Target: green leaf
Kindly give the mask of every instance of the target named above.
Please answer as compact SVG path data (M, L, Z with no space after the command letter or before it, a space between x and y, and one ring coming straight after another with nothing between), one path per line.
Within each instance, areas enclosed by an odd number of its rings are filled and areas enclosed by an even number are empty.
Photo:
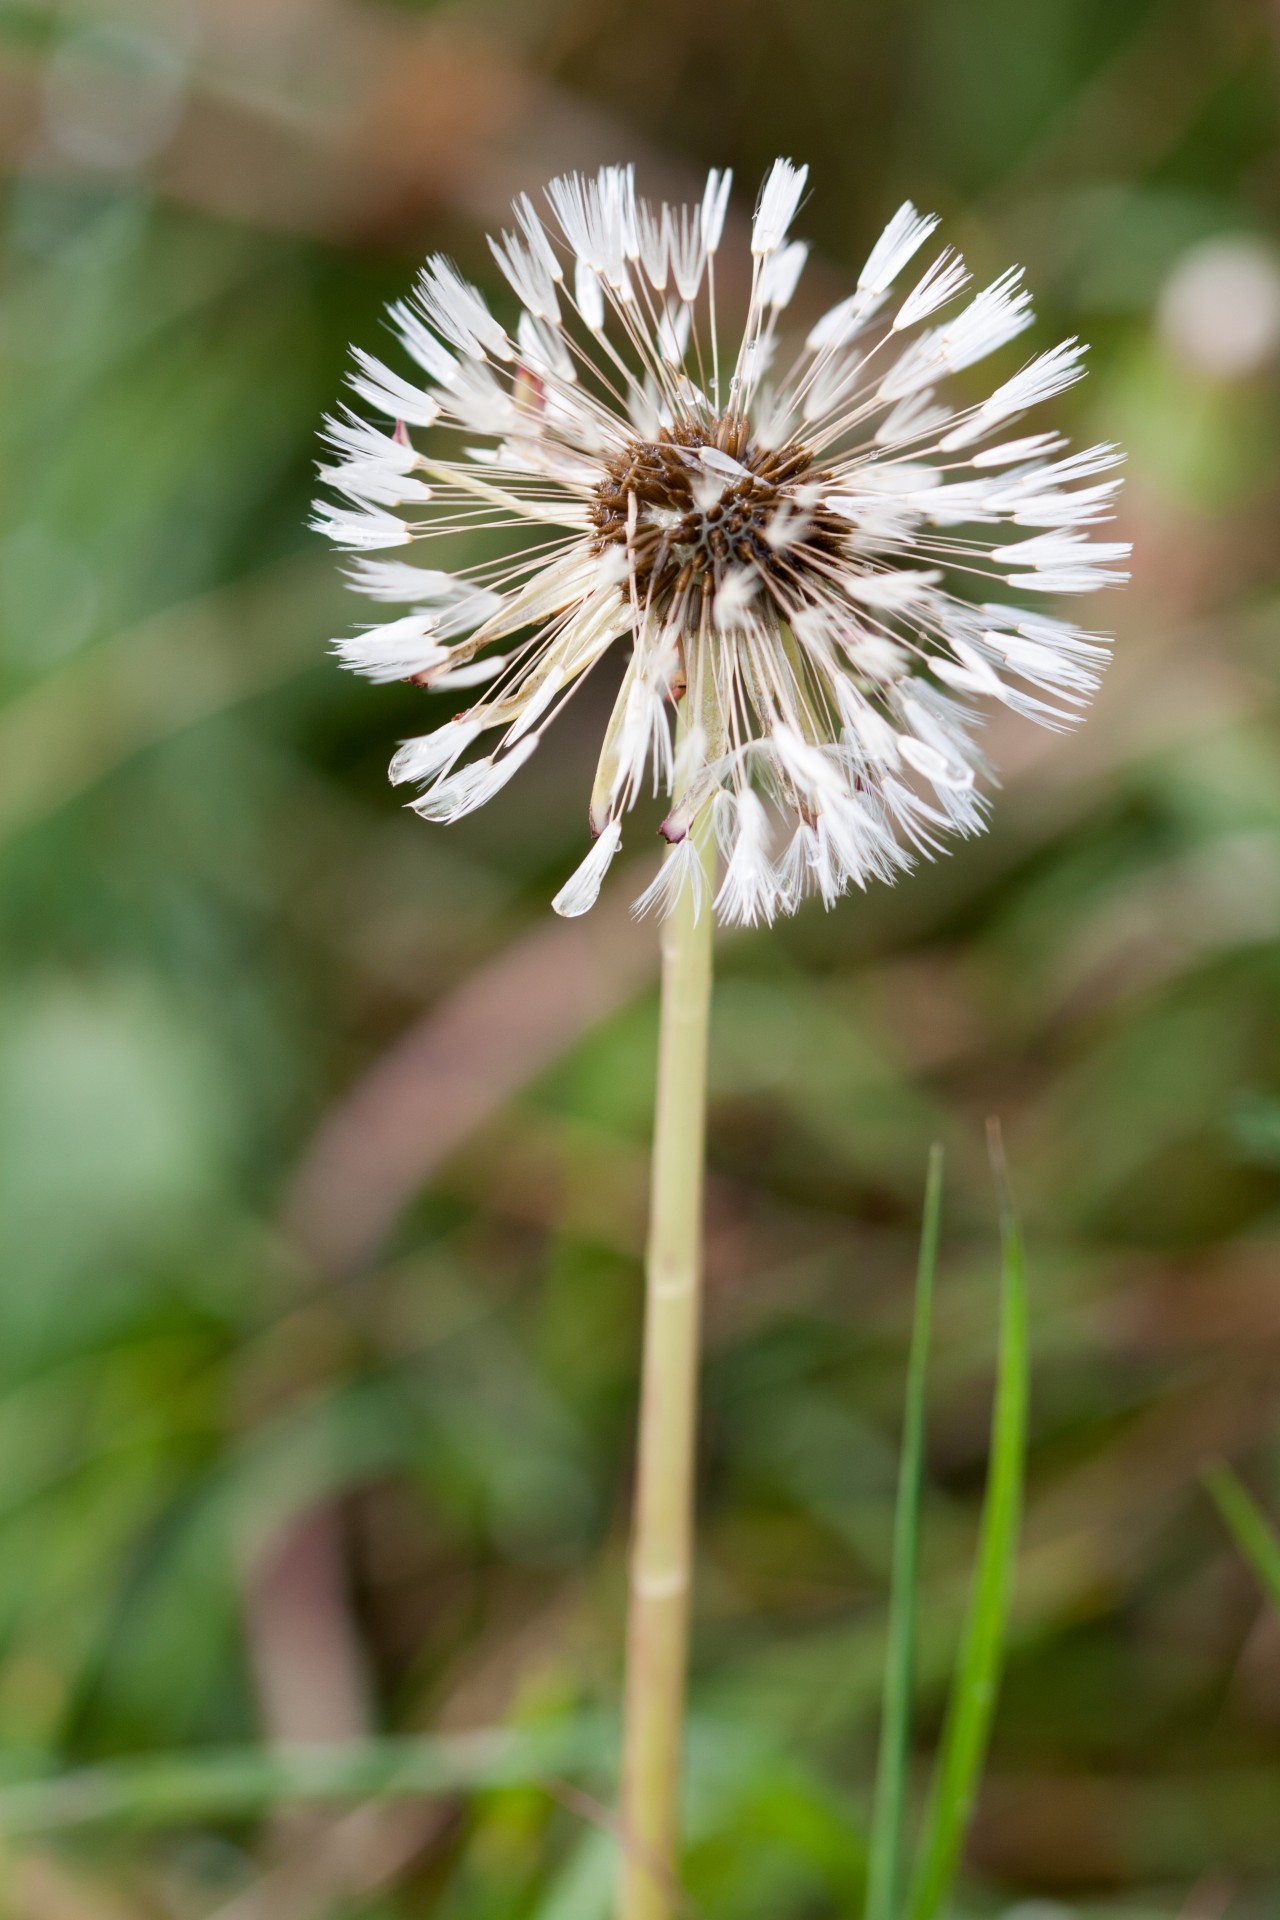
M1280 1611L1280 1539L1267 1517L1231 1469L1223 1462L1206 1469L1203 1476L1206 1486L1243 1555L1248 1561L1272 1605Z
M934 1920L949 1895L972 1811L986 1751L999 1682L1013 1585L1025 1471L1029 1367L1025 1259L998 1131L993 1122L990 1136L991 1156L1000 1198L1002 1251L1000 1350L989 1465L976 1568L967 1618L951 1692L922 1844L907 1909L908 1920Z
M908 1782L916 1628L916 1594L925 1437L927 1367L942 1196L943 1149L936 1143L930 1153L926 1184L905 1405L897 1501L879 1755L870 1842L866 1920L894 1920L899 1910L903 1869L903 1839Z

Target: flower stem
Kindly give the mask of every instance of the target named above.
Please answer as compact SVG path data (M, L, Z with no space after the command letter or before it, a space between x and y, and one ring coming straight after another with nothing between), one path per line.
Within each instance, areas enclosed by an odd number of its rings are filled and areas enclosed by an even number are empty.
M711 990L713 915L706 901L698 913L693 888L688 886L663 930L660 1026L635 1511L631 1557L621 1803L622 1850L617 1920L669 1920L675 1884L679 1787L693 1541L693 1497L698 1373L707 1042ZM708 874L715 853L708 834L702 857Z

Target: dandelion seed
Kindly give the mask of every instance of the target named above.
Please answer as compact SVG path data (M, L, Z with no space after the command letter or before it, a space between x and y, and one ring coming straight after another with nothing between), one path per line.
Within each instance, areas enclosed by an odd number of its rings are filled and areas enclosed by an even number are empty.
M615 818L607 824L585 859L555 897L553 906L563 917L576 917L588 911L596 903L604 877L621 843L621 821Z
M1081 377L1083 346L1069 339L1004 376L985 399L948 398L947 378L1008 344L1031 323L1030 298L1013 269L945 315L968 278L958 256L944 250L905 293L893 290L938 223L907 202L890 221L849 294L815 325L788 366L778 344L808 249L790 236L808 170L779 160L763 185L752 227L753 288L736 355L716 337L714 259L722 244L731 176L714 171L694 206L638 201L630 167L553 181L545 215L524 195L492 251L521 311L508 328L447 259L433 258L391 320L418 374L410 378L357 350L350 386L380 420L343 410L326 421L324 482L338 498L317 508L315 525L356 555L465 535L476 563L457 573L393 558L353 558L352 582L374 599L413 610L334 644L342 663L372 678L479 691L466 713L399 750L392 777L422 786L413 807L430 820L457 820L505 787L604 652L629 636L632 655L609 723L591 798L592 848L553 902L565 915L587 911L621 842L621 817L649 787L675 793L662 831L673 849L638 908L668 911L689 887L729 922L767 922L815 892L827 903L983 826L982 764L969 733L973 702L996 702L1051 728L1076 721L1108 653L1103 638L1013 604L979 604L981 592L1077 595L1122 581L1126 544L1089 537L1112 510L1118 450L1103 445L1072 454L1054 431L1007 426ZM718 886L705 881L712 832L723 864Z
M752 254L758 257L766 257L782 246L804 190L808 173L807 166L797 167L788 160L780 159L775 162L763 185L753 225Z

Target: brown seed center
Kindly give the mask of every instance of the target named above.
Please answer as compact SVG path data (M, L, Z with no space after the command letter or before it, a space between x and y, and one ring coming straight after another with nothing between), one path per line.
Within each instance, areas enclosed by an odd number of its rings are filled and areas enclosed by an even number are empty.
M768 450L738 438L730 464L717 451L717 439L695 428L663 429L657 440L636 440L610 462L590 508L596 543L602 553L612 546L631 548L639 596L662 606L695 584L709 592L735 564L794 578L799 552L831 551L838 538L838 525L829 514L813 514L796 501L796 487L825 477L812 471L809 450L797 445ZM777 539L778 515L788 508L806 518L802 545L791 549Z

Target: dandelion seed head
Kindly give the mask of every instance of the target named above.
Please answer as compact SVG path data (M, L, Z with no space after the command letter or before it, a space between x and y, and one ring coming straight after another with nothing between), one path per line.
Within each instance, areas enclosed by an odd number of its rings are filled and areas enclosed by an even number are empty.
M591 846L553 904L569 916L589 910L621 845L623 816L646 791L672 796L660 830L670 851L638 909L665 912L684 896L748 926L896 875L985 824L984 766L971 734L980 707L996 703L1050 728L1076 722L1108 657L1105 639L1042 612L1045 596L1079 595L1122 580L1127 545L1092 537L1112 509L1119 452L1107 444L1069 454L1064 438L1025 416L1081 377L1083 347L1073 339L1002 370L983 399L953 392L952 376L1008 346L1033 320L1017 268L966 297L967 269L951 250L906 273L938 222L907 202L889 221L850 293L810 326L792 360L781 349L808 249L789 232L803 201L808 169L779 160L763 184L751 230L752 292L740 330L730 335L714 278L723 242L731 176L713 171L697 205L656 207L640 199L628 166L553 181L542 211L525 195L492 252L520 311L509 327L447 259L429 260L411 297L390 311L412 377L357 349L350 384L373 418L344 409L328 420L317 527L350 553L353 585L406 611L333 644L342 663L371 678L477 691L472 706L398 751L391 776L420 788L409 804L427 820L455 821L500 792L606 652L629 651L590 799ZM448 545L462 535L479 560L451 572ZM368 556L420 544L437 564Z

